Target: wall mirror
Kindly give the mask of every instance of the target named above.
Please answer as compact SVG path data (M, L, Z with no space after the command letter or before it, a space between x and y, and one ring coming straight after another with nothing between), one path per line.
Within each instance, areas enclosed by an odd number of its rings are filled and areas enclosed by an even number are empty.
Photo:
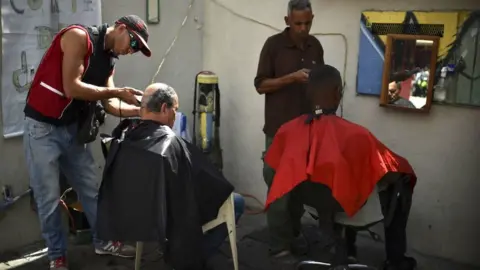
M160 0L147 0L147 23L150 24L159 24L160 22Z
M382 84L382 89L380 99L380 105L394 108L418 111L428 112L431 106L433 94L433 89L438 51L439 38L432 36L406 35L393 34L387 35L387 39L385 51Z
M472 106L480 108L480 8L469 10L443 10L439 11L431 10L387 10L383 11L373 10L362 11L360 15L360 33L357 74L356 91L358 95L380 96L382 89L382 81L387 35L392 34L420 35L435 36L439 38L437 61L434 84L433 103L438 104L449 104L461 106Z

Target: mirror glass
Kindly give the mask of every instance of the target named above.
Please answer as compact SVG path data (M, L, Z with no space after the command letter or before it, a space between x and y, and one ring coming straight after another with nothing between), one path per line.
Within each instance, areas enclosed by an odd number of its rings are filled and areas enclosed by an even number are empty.
M390 68L389 72L390 76L388 83L387 103L390 105L410 108L415 109L423 109L427 102L427 95L429 91L429 81L431 78L430 74L435 72L430 70L432 59L432 51L434 47L434 40L410 39L393 39L390 54Z
M160 16L159 12L160 8L160 0L147 0L147 23L152 24L158 24L160 21Z

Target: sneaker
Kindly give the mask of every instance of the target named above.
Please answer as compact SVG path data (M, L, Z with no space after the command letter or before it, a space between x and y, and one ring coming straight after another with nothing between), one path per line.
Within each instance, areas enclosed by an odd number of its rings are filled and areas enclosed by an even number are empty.
M417 269L417 262L414 258L408 257L404 257L404 259L400 262L396 263L388 262L388 261L385 263L384 270L413 270Z
M50 270L68 270L66 262L66 258L64 257L60 257L60 258L50 261Z
M95 253L99 255L109 255L121 257L126 258L131 258L135 257L136 251L136 250L133 246L125 245L120 242L116 241L109 241L105 244L100 246L95 247Z

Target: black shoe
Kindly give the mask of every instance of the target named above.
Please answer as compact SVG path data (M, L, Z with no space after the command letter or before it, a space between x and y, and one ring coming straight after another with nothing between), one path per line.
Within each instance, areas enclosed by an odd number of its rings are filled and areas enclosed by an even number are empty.
M305 237L303 233L300 233L293 241L291 245L291 250L293 254L297 256L301 256L306 255L309 251L309 244Z
M358 262L358 260L356 256L349 255L347 258L349 264L357 264Z
M347 266L335 266L335 267L328 269L331 270L349 270L351 269Z
M417 267L417 263L415 259L410 257L403 257L405 258L401 261L397 263L390 262L388 261L385 263L384 270L415 270Z
M354 245L347 245L347 251L348 261L350 264L354 264L358 263L357 254L356 246Z

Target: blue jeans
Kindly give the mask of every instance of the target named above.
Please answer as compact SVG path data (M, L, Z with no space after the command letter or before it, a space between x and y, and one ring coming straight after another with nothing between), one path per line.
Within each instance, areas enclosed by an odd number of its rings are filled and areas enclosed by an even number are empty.
M211 230L206 232L204 238L204 249L203 251L205 258L208 258L214 254L219 248L225 240L229 233L228 232L227 227L225 223L224 223ZM235 220L237 224L239 220L242 215L243 215L245 206L245 202L244 198L240 194L234 193L234 202Z
M41 227L41 231L47 247L49 259L53 260L66 255L67 247L67 238L66 233L62 226L60 202L60 187L59 174L60 170L64 173L69 183L76 192L91 227L95 228L97 211L97 202L99 183L95 170L95 163L89 145L80 145L76 141L77 124L66 126L55 126L42 122L37 121L27 117L23 137L24 149L30 180L30 186L33 191ZM101 244L99 240L94 240L95 244ZM96 235L93 231L94 239Z

